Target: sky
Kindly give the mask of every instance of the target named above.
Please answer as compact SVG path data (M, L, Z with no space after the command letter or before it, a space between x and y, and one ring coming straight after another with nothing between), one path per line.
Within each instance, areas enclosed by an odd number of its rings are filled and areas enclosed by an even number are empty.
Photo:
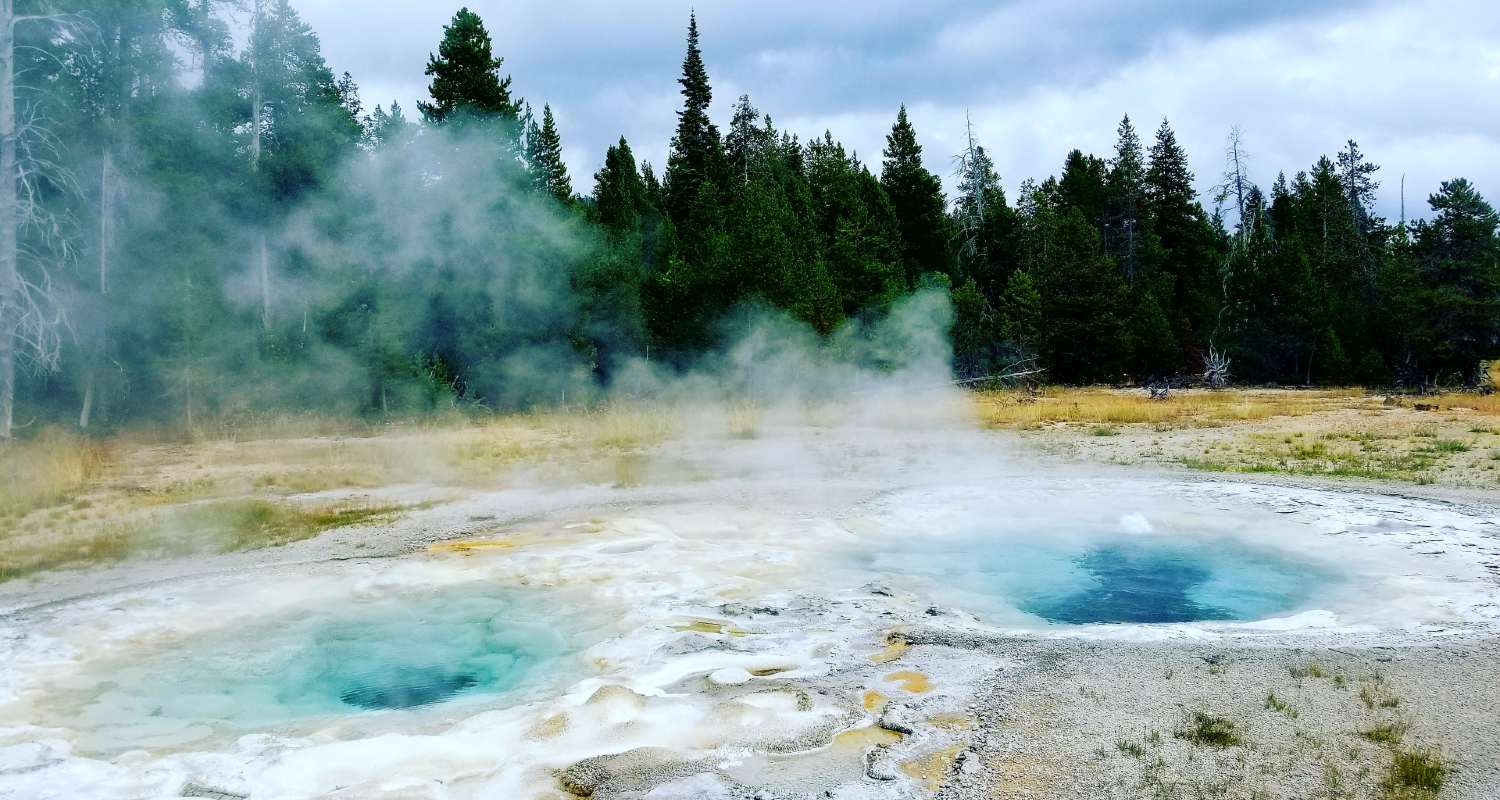
M1021 180L1058 174L1068 149L1109 156L1120 117L1128 112L1146 144L1165 116L1188 153L1207 206L1223 171L1226 136L1233 125L1241 127L1253 178L1267 189L1281 170L1289 176L1354 139L1380 169L1379 211L1393 220L1401 214L1403 174L1407 217L1426 215L1426 198L1443 180L1463 175L1500 206L1500 3L1495 0L1192 1L1032 0L913 2L906 0L698 0L697 9L704 57L714 91L713 117L725 129L734 100L745 92L777 125L806 139L828 130L878 172L881 148L899 106L906 103L930 168L952 186L953 156L962 146L967 115L1013 199ZM555 111L576 192L588 193L607 146L622 136L661 172L681 101L678 84L690 3L604 0L468 0L487 24L517 96ZM322 0L292 0L319 35L330 67L354 74L367 108L398 100L412 117L428 86L423 70L457 4L417 0Z

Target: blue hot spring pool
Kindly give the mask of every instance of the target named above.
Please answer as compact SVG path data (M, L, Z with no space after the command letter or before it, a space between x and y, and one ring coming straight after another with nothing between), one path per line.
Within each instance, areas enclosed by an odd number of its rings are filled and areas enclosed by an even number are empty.
M1009 623L1038 618L1052 624L1140 624L1256 620L1295 612L1336 580L1327 569L1270 549L1255 547L1231 538L1149 537L1110 535L1054 538L990 537L976 534L921 542L919 546L898 546L858 557L871 569L889 575L906 590L930 599L933 604L958 608L990 621Z
M586 647L579 632L589 627L560 605L494 588L462 585L429 591L397 593L374 599L321 604L245 627L200 634L154 647L137 657L92 666L52 712L114 744L183 744L214 733L263 729L352 715L399 711L460 702L501 703L539 685L549 685L572 671L571 655Z

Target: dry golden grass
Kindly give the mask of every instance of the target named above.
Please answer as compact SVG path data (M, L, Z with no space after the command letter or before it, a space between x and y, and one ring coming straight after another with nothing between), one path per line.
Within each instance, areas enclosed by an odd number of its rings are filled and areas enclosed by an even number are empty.
M765 413L763 408L755 403L746 401L729 404L725 412L725 422L728 433L732 438L743 439L754 439L760 434L760 430L764 420Z
M116 449L112 443L99 441L56 429L47 429L34 438L0 444L0 520L10 516L19 516L32 510L66 502L90 483L103 475L112 462Z
M641 404L611 403L596 409L539 413L530 418L538 425L559 435L567 445L618 450L653 446L678 433L678 416L669 407Z
M1500 416L1500 393L1485 395L1466 393L1447 393L1428 398L1418 398L1413 403L1424 403L1434 405L1444 411L1471 411L1485 415Z
M1378 407L1380 401L1358 389L1291 391L1278 390L1214 391L1176 391L1166 400L1152 400L1142 391L1099 388L1049 389L1034 397L1016 391L987 391L974 394L981 421L987 426L1028 428L1057 423L1097 425L1150 424L1180 426L1210 426L1239 421L1260 420L1281 416L1300 416L1353 405Z
M58 568L114 563L133 557L156 557L237 551L277 546L305 539L333 529L393 519L407 509L400 506L345 503L304 507L289 503L252 498L238 498L174 506L124 520L92 525L68 535L25 538L6 542L0 561L0 582Z

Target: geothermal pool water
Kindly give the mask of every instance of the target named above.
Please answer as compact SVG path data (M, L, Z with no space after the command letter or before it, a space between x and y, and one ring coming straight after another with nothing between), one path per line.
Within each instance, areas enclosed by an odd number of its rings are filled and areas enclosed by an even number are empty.
M915 580L912 589L981 618L999 619L1018 611L1051 623L1066 624L1120 623L1149 624L1209 621L1251 621L1291 612L1336 580L1330 570L1228 538L1136 537L1105 534L1091 537L1052 537L1043 533L1019 540L1012 537L970 536L926 541L923 546L879 551L862 559L871 572Z
M294 728L351 714L419 709L451 701L494 705L567 672L564 658L577 649L558 629L566 626L567 612L552 606L544 611L540 600L487 584L463 584L424 591L398 591L389 595L304 606L242 625L190 635L156 646L140 656L101 661L68 683L78 687L45 708L50 720L91 731L84 744L94 750L128 746L179 746L223 732L232 733L287 726Z

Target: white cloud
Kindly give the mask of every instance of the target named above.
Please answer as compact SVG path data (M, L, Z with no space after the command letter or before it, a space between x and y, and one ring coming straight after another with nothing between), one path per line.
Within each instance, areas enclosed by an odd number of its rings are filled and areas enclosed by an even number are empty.
M734 97L744 90L783 127L810 137L828 128L877 170L885 135L899 103L908 102L931 169L946 176L962 135L966 107L1011 192L1022 178L1053 175L1072 146L1108 156L1119 116L1130 113L1147 144L1162 115L1169 116L1204 188L1214 182L1229 126L1239 123L1247 136L1257 180L1268 185L1278 170L1294 173L1353 137L1382 168L1381 208L1390 217L1398 213L1400 175L1407 174L1407 213L1425 213L1425 197L1443 179L1464 174L1494 201L1500 196L1500 4L1479 0L1328 4L1263 3L1252 6L1158 2L1125 6L1094 0L1069 5L1023 0L1002 4L957 1L940 7L892 2L806 3L727 0L699 8L706 58L716 92L715 113L723 125ZM640 157L662 165L673 126L687 2L621 4L599 0L568 4L476 0L521 95L558 113L576 188L586 191L608 145L624 133ZM373 0L353 16L344 0L300 0L299 7L320 35L332 67L353 71L370 105L395 97L411 108L426 90L422 68L452 10L416 0Z

